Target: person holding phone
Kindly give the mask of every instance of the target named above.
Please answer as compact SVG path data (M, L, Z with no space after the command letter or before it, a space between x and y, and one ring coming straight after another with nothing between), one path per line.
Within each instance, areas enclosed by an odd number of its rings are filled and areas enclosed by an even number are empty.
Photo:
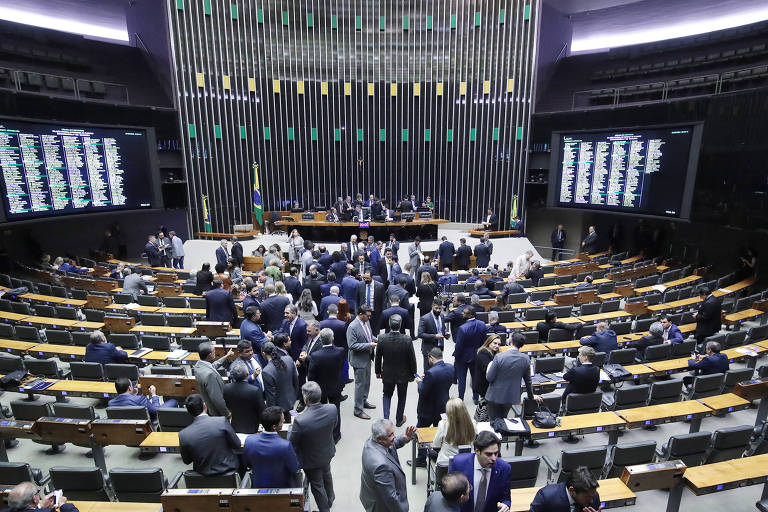
M29 511L42 512L52 512L57 509L61 512L80 512L73 504L67 503L67 499L60 489L48 494L41 498L39 488L32 482L23 482L13 487L9 493L8 498L8 503L9 507L1 512L25 512Z
M550 484L541 488L536 494L530 506L530 512L570 512L574 510L582 512L598 512L603 509L597 489L599 484L586 466L579 466L574 470L566 481L556 484Z

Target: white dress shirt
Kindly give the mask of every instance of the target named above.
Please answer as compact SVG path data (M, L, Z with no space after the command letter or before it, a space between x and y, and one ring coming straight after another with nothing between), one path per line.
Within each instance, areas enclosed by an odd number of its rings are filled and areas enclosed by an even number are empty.
M479 488L482 477L482 468L479 463L476 454L473 458L473 480L472 484L473 490L473 497L476 505L477 498L479 493ZM491 478L492 467L485 469L486 473L486 503L487 501L487 488Z

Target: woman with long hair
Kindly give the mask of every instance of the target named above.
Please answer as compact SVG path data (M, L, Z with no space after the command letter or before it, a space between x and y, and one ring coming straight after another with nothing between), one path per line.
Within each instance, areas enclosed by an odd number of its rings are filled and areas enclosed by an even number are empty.
M318 312L317 306L312 298L311 289L305 288L301 293L299 300L295 304L298 310L298 316L306 322L316 319Z
M293 229L291 233L288 241L289 245L289 259L290 263L295 264L299 262L300 255L304 247L304 239L301 237L296 229Z
M447 464L450 458L457 454L461 445L470 445L474 440L476 436L476 426L469 413L462 399L456 397L448 400L446 404L446 419L441 419L438 425L436 434L432 444L432 448L439 451L437 457L437 463L445 462Z
M489 384L486 378L487 367L490 363L499 352L501 344L501 337L497 334L491 334L486 339L482 346L478 349L475 361L475 379L473 379L473 391L480 396L475 413L475 419L478 421L488 421L487 402L485 395L488 389Z
M227 271L231 280L233 284L241 284L243 281L243 276L241 267L239 261L234 258L230 257L228 260Z
M418 307L421 317L427 314L431 311L432 305L437 292L437 285L433 280L431 276L428 272L422 272L421 276L421 280L417 288L416 295L419 298Z
M287 292L285 285L282 281L276 281L275 284L275 291L277 295L281 296L286 297L292 300L292 296Z

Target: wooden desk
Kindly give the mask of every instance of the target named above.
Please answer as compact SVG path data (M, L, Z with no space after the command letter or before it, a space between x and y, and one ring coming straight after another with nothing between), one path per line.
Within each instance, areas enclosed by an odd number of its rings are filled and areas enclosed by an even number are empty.
M685 420L691 420L690 433L699 432L702 417L711 415L712 409L705 405L697 401L682 401L672 403L647 406L616 411L616 414L623 418L626 422L628 428L635 428Z
M179 439L178 432L151 432L140 445L140 451L143 453L179 453Z
M523 310L531 308L548 307L552 307L556 306L556 302L550 300L548 301L544 301L542 305L537 305L530 302L520 303L516 303L507 305L507 308L512 311L516 311Z
M42 392L44 394L51 394L65 396L71 396L95 398L115 398L117 394L114 383L110 382L89 381L69 380L59 380L58 382Z
M750 320L758 318L765 314L765 312L757 309L750 308L745 310L733 313L726 315L724 321L725 325L734 325L739 324L747 320Z
M158 313L176 314L183 315L181 314L194 315L206 315L206 309L186 308L176 308L164 307L157 310Z
M34 354L46 356L56 356L63 360L71 360L78 361L83 359L85 355L86 347L80 346L51 344L45 343L41 343L29 350L29 354Z
M688 362L690 357L677 358L679 359L666 360L643 363L657 373L669 373L671 374L680 371L688 370Z
M765 483L768 476L768 454L764 454L687 468L683 476L686 485L694 494L699 495L740 487L744 485L751 485L761 483Z
M103 322L78 321L70 327L72 330L89 331L97 330L101 330L104 326Z
M642 255L638 255L631 257L621 260L619 262L623 265L631 263L634 263L642 260Z
M22 355L24 354L33 347L34 347L40 344L36 342L25 342L13 340L4 339L0 339L0 350L5 352L17 355Z
M154 313L161 309L159 306L145 306L139 305L131 307L125 307L125 304L117 304L113 303L106 307L105 310L115 311L121 313L128 313L133 311L137 312L150 313Z
M615 311L582 316L578 317L578 320L587 323L596 323L601 321L608 320L623 318L630 316L627 312L619 310L620 311Z
M636 501L636 495L618 478L598 480L599 485L598 490L600 501L600 506L604 508L612 508L635 505ZM536 494L541 486L527 488L511 489L511 501L510 512L528 512L531 504Z
M72 320L66 319L35 316L27 316L18 323L42 328L65 329L71 329L79 322L76 320Z
M618 437L618 431L625 429L625 421L614 412L600 412L580 415L570 415L559 417L561 421L561 425L550 429L541 429L530 423L530 439L543 439L557 437L568 437L572 435L581 435L590 433L605 432L609 432L609 444L616 444Z
M10 312L0 311L0 321L3 321L7 323L15 323L20 321L28 317L29 315L14 313Z
M684 278L679 279L667 282L662 284L667 289L673 288L690 284L699 280L701 280L701 276L692 275ZM635 291L637 295L641 295L653 292L658 290L653 286L647 286L649 287L636 288Z
M557 320L566 324L571 324L580 323L579 318L573 317L565 317L561 318L557 318ZM544 320L532 320L530 321L526 321L522 322L522 325L530 329L535 329L538 323Z
M690 298L659 304L648 306L648 310L652 312L659 313L669 310L681 308L694 305L700 303L701 299L698 297L690 297Z
M550 352L550 350L546 344L540 343L533 344L525 344L521 352L525 353L531 357L536 357L542 355L548 355ZM506 351L510 349L510 346L506 345L500 347L500 352Z
M119 502L74 501L69 501L81 512L162 512L162 508L160 503L141 503Z
M131 328L129 332L141 335L146 334L164 334L173 337L180 337L191 336L195 334L197 328L191 327L182 327L160 326L136 325L135 327Z
M609 292L611 293L598 294L598 299L602 302L606 302L608 301L621 299L623 296L619 294L614 292Z
M183 376L149 375L141 375L139 378L142 390L147 390L153 384L156 389L157 395L161 396L186 397L192 394L199 393L199 389L195 377Z
M699 399L698 401L710 408L717 414L728 413L746 409L751 406L751 402L732 393L728 393Z
M635 380L642 376L652 374L653 370L647 366L643 364L637 364L633 365L625 365L624 368L632 375Z
M718 297L730 294L748 287L754 284L757 279L753 276L728 286L727 288L722 288L714 291L713 294L714 296Z

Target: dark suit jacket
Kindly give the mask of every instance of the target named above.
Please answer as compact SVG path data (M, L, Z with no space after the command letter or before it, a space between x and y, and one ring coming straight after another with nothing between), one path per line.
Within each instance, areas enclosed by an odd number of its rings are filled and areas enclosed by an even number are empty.
M300 468L297 456L291 443L276 433L259 433L248 436L243 446L243 460L246 465L251 468L251 488L275 488L294 487L296 483L296 474Z
M332 304L338 304L341 299L338 295L330 295L322 297L320 302L320 306L318 312L318 318L322 319L326 319L328 315L327 310L328 306Z
M539 334L539 340L542 342L546 342L548 339L549 331L556 328L559 329L563 329L571 331L576 331L579 324L568 324L558 321L550 322L542 321L537 324L536 328Z
M696 363L693 359L689 360L688 367L692 370L698 370L699 374L704 375L708 375L716 373L726 373L729 369L729 358L724 354L720 353L716 353L705 357L700 361Z
M671 324L668 332L667 341L674 344L678 343L682 343L684 341L684 337L682 333L679 328L675 324Z
M242 265L244 261L243 254L243 250L242 245L238 242L234 242L231 248L231 252L230 253L232 258L241 265Z
M127 353L121 350L117 350L115 346L111 343L102 343L98 344L90 343L86 347L84 362L97 362L102 364L125 363L127 362Z
M474 254L476 257L476 266L479 268L485 268L489 266L491 253L488 247L482 243L478 243L474 248Z
M408 335L393 331L378 336L375 358L375 374L381 377L383 382L406 383L412 381L417 371L415 353L412 340Z
M297 302L300 296L302 289L302 285L298 278L291 276L289 276L284 279L284 284L287 292L292 295L294 302Z
M427 272L432 278L433 282L437 282L438 276L437 270L432 264L424 264L420 265L417 269L415 274L416 276L415 282L417 287L421 284L421 277L424 272Z
M413 332L413 320L408 310L400 306L393 306L386 309L381 313L379 329L389 333L389 319L396 314L401 316L402 320L402 330L409 329L412 334Z
M299 392L298 373L294 361L288 356L281 356L281 360L285 363L286 369L280 372L271 361L265 366L261 374L265 389L265 398L267 406L278 406L282 408L286 411L291 410L295 402Z
M585 252L590 254L596 252L597 238L597 232L594 232L587 235L582 242L584 247Z
M590 346L597 352L605 352L607 356L613 350L618 350L617 337L614 331L610 329L600 332L596 331L593 335L583 337L580 341L581 345Z
M537 492L530 506L530 512L570 512L571 509L567 494L567 490L565 482L561 483L546 485ZM596 510L600 508L600 500L599 495L597 491L590 506Z
M333 271L336 277L336 283L341 284L343 278L347 273L346 267L347 261L343 260L341 261L335 262L331 265L330 270Z
M427 353L433 348L438 346L436 336L438 331L434 315L431 311L429 313L420 317L418 332L418 337L422 338L422 353ZM441 315L441 334L445 334L447 327L447 321L445 315Z
M455 337L455 346L454 357L456 361L467 363L474 361L477 351L486 339L487 329L485 322L475 319L470 319L461 326L458 330Z
M157 267L161 266L162 262L161 258L161 254L157 245L148 242L145 246L145 252L147 256L148 260L148 264L152 267Z
M345 299L349 305L352 316L356 313L357 305L357 287L359 283L356 279L349 275L343 277L340 289L340 295Z
M419 299L418 306L421 314L425 315L431 310L432 304L437 293L437 284L434 283L430 284L422 284L420 283L417 288L416 295Z
M310 290L314 301L318 304L321 299L322 295L321 287L326 281L325 277L318 273L317 278L313 278L310 276L305 277L303 281L303 287Z
M390 285L387 290L387 299L386 303L389 304L389 297L396 295L399 299L399 303L402 305L407 304L410 296L409 292L399 285Z
M485 397L489 384L486 374L489 363L493 360L494 354L489 350L484 349L478 352L474 362L475 366L475 379L472 380L472 390L480 396Z
M157 417L156 411L160 406L159 397L155 396L150 399L147 395L139 394L135 395L124 393L108 401L107 407L117 407L128 406L135 407L137 406L144 407L148 410L149 416L152 422L155 422Z
M371 324L375 334L381 326L379 323L379 317L384 309L385 288L383 284L373 280L374 291L373 298L373 312L371 320ZM358 283L357 292L357 304L362 305L366 303L366 296L368 284L363 281Z
M231 420L231 424L234 430L239 433L254 433L258 431L261 415L266 407L262 391L256 385L249 384L246 380L238 382L231 382L225 385L223 392L224 399L232 415Z
M339 346L329 345L316 350L312 355L308 357L309 363L307 380L316 381L322 390L322 399L338 397L342 394L344 383L341 379L341 372L344 366L346 353L346 349Z
M239 463L238 456L232 451L241 448L240 440L225 417L214 417L206 415L200 415L194 418L194 422L179 432L179 441L181 457L185 464L193 463L193 470L206 476L219 474L238 469Z
M301 467L305 469L322 468L330 464L331 460L335 454L334 431L337 424L337 411L335 405L329 404L317 404L306 407L304 411L293 419L290 432L288 437L298 458Z
M290 333L291 343L289 354L293 359L294 361L297 360L307 340L307 335L306 331L307 325L305 321L299 317L297 317L292 331L290 331L290 325L287 320L283 320L277 332L282 332L288 334Z
M470 258L472 254L472 250L467 244L461 245L456 249L456 264L459 269L468 269L470 264Z
M532 268L525 274L525 278L531 279L533 285L538 287L540 279L544 276L544 272L541 268L537 269Z
M440 415L445 412L445 405L449 398L449 391L454 382L455 374L453 365L446 363L441 360L434 365L424 373L423 381L418 382L417 388L419 393L417 409L417 414L420 420L426 420L423 422L436 423L439 419Z
M230 322L231 325L236 325L237 317L237 312L232 295L229 291L222 288L210 290L205 294L206 306L206 319L210 321Z
M661 336L656 337L649 334L637 340L630 342L627 346L627 348L636 348L640 356L644 355L645 349L650 346L662 344L664 341Z
M495 214L491 214L489 220L487 214L483 216L483 223L484 223L488 220L490 225L488 229L492 231L494 231L498 230L498 216Z
M498 512L497 503L500 502L510 506L511 496L510 492L511 486L511 468L509 464L503 460L498 458L492 467L487 489L485 505L482 510L477 510L476 512ZM474 481L474 465L475 453L460 453L454 456L448 471L459 471L463 473L471 483ZM468 501L462 505L461 512L475 512L475 489L471 489Z
M574 366L564 374L563 379L568 382L562 395L563 399L570 393L590 393L595 391L599 383L600 373L600 368L592 364L586 364L579 366Z
M322 252L318 260L321 266L322 265L324 269L330 269L331 265L332 265L333 261L332 255L328 252L327 251L323 253Z
M563 248L567 237L565 230L560 230L560 236L558 239L558 230L556 229L551 232L551 243L552 247L559 248Z
M698 338L711 336L719 331L721 326L721 321L722 299L714 296L708 296L701 305L697 313L696 318L697 325L696 326L695 336Z
M213 278L213 274L209 271L203 271L201 270L196 273L196 294L200 295L200 294L211 289Z
M330 328L334 334L334 345L345 349L348 349L346 334L347 326L345 322L334 317L335 318L328 318L320 322L321 328Z
M217 262L226 266L228 261L228 257L227 251L225 251L223 247L222 248L221 246L217 248L215 253L216 255Z
M274 333L281 325L283 321L285 308L291 301L286 297L278 295L273 295L261 301L261 319L264 325L265 331L271 331Z

